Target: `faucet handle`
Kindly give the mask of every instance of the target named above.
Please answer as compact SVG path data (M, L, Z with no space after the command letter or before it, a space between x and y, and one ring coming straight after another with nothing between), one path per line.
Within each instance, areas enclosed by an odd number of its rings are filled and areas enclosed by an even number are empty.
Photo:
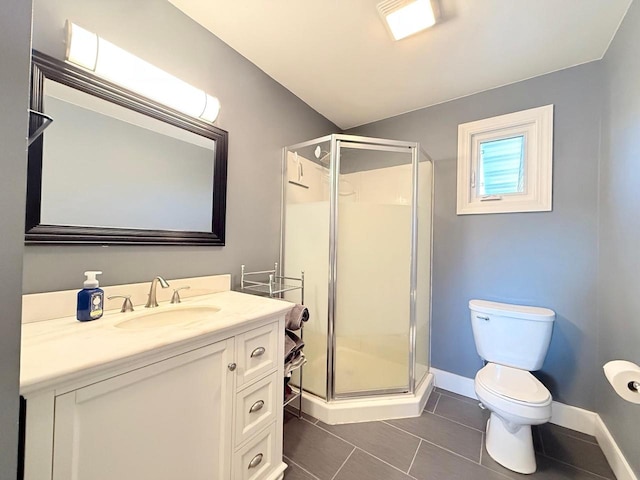
M180 290L190 289L190 286L183 286L185 287L175 288L172 297L170 304L176 304L181 303L181 299L179 293Z
M107 297L109 301L110 300L118 298L123 298L124 300L120 312L122 313L129 312L133 312L134 308L132 303L130 299L132 297L129 295L114 295Z

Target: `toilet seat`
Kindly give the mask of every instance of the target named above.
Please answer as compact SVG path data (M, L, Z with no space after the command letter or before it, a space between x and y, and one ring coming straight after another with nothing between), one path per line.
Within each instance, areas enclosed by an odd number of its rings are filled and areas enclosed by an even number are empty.
M511 367L492 363L489 363L479 371L476 376L476 382L491 393L499 397L508 399L519 404L527 406L545 406L551 404L551 394L544 385L529 372Z
M478 399L490 410L506 421L520 425L535 425L545 423L550 420L552 398L547 389L528 372L510 367L506 367L508 372L505 376L504 366L490 363L479 371L475 378L474 386ZM515 378L515 384L510 387L506 385L506 378ZM526 386L521 391L516 388L522 385Z

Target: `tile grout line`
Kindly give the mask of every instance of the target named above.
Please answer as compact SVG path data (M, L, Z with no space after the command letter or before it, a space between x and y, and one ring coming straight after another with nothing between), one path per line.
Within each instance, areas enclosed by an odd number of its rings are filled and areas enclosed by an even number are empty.
M468 426L445 417L428 412L425 411L426 414L435 416L451 422L458 425L469 429L479 433L484 434L484 430L479 430ZM403 432L413 436L420 439L424 438L407 431L400 427L392 424L385 420L381 420L381 422L393 427ZM391 419L394 420L403 420L401 419ZM409 417L412 418L419 418L417 417Z
M570 466L580 471L588 473L604 479L611 480L611 477L607 477L586 469L577 466L558 459L554 457L549 453L547 453L544 443L542 429L537 429L538 436L542 449L542 455L547 458L551 459L562 464ZM603 449L597 442L595 443L575 436L569 435L560 431L556 431L557 434L570 439L575 440L591 445L595 445L601 450Z
M396 470L404 475L405 475L412 479L417 480L416 477L413 476L408 473L403 471L399 468L394 466L365 450L359 447L354 448L360 451L369 456L372 457L377 460Z
M478 464L478 463L473 460L458 453L448 449L444 447L433 442L405 431L399 428L394 426L394 428L397 428L402 431L417 438L426 443L428 443L434 446L452 454L456 455L456 456L473 463Z
M311 476L315 480L321 480L317 476L313 474L309 471L303 467L292 460L288 457L284 455L283 454L283 459L287 460L290 464L294 465L298 468L305 472L307 474Z
M541 454L546 458L556 462L575 469L584 473L587 473L602 479L609 480L615 480L615 476L613 477L607 477L586 469L577 466L558 459L550 456L546 454Z
M311 424L313 425L324 432L346 443L354 448L358 448L356 445L345 439L332 432L329 431L317 424Z
M476 404L479 400L471 398L472 397L466 397L463 399L459 397L452 395L453 392L450 392L446 390L441 390L437 392L441 395L444 395L455 400L457 400L464 403L472 405L476 405Z
M452 419L444 415L436 413L437 407L439 405L440 399L444 394L438 393L438 397L435 404L433 413L423 409L423 413L431 414L440 418L442 418L457 424L471 429L479 432L484 433L484 429L479 429L468 425ZM473 407L478 407L474 402ZM448 396L451 398L458 400L457 398ZM459 400L462 402L464 401Z
M352 450L348 456L336 472L331 479L332 480L334 480L347 462L351 457L355 451L357 449L354 446Z
M508 474L494 469L481 463L483 451L484 449L484 441L481 445L480 461L481 462L476 464L486 471L488 471L501 477L509 480L513 480L513 477L510 477ZM501 468L505 468L507 467L503 467L498 464ZM462 457L465 458L466 460L466 457ZM514 472L517 473L519 472Z
M423 439L423 441L454 455L465 461L467 461L479 466L484 469L491 472L501 476L502 477L511 480L511 477L501 472L492 469L475 461L461 455L453 451L447 449L441 446L427 440ZM482 444L481 446L481 455L482 453Z
M501 477L505 479L512 480L513 480L513 477L511 477L506 474L493 469L484 465L480 465L480 467L487 471L488 471Z
M479 464L473 460L458 453L448 449L431 441L428 440L406 431L400 428L390 424L389 425L420 440L423 442L428 443L436 447L446 451L472 463ZM482 444L481 447L482 450Z
M543 456L544 455L546 455L546 450L544 444L543 436L541 430L538 428L536 428L536 434L540 443L541 448Z
M301 413L303 414L301 418L297 418L297 412L290 410L288 406L284 408L286 412L291 414L291 415L295 416L296 419L301 420L305 420L313 425L315 425L319 420L304 413L304 411ZM314 422L310 421L307 417L307 416L314 419Z
M416 458L419 450L422 443L422 439L420 439L412 460L408 469L406 473L409 475L410 475L411 468L412 468Z
M336 434L325 429L318 425L314 425L319 429L329 434L346 443L354 448L362 451L368 455L396 470L406 475L406 472L371 453L343 438ZM411 436L417 438L418 440L422 440L421 438L414 435L408 432L404 432L402 429L397 429ZM379 422L384 423L383 420Z
M410 432L406 431L401 428L397 426L387 422L388 421L383 420L382 423L386 423L385 424L398 430L411 436L416 438L421 441L424 440L423 438Z
M299 419L296 420L300 421L301 420L306 422L310 424L310 425L317 426L318 420L316 420L316 423L314 423L307 419L303 417ZM319 426L318 428L320 428Z
M481 438L481 442L480 457L479 464L482 465L482 461L483 453L485 446L485 434L483 433Z
M594 445L599 446L596 439L596 442L591 441L583 438L580 438L577 436L572 435L559 431L556 430L555 434L568 438L592 445ZM542 432L540 432L540 437L542 441Z
M436 414L434 410L434 413L426 412L438 417L444 419L462 426L479 432L483 432L485 431L465 424L458 421L452 419L446 416L440 414Z
M433 412L428 412L431 413L436 413L436 408L438 408L438 404L440 403L440 399L442 398L442 394L436 392L438 396L438 398L436 398L436 403L433 407Z

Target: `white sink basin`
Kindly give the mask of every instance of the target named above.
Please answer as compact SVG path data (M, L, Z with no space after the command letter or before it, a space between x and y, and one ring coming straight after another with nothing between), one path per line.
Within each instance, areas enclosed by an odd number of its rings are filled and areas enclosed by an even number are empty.
M212 306L185 306L177 307L169 306L155 309L121 321L115 324L116 328L129 329L142 329L173 325L188 324L206 320L220 311L220 308Z

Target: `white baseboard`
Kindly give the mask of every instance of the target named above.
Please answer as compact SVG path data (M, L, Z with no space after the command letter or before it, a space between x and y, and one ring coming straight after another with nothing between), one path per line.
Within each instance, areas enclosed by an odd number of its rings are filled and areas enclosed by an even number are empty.
M554 424L590 435L595 437L596 425L596 418L599 416L594 412L577 407L554 401L552 403L552 416L550 423Z
M617 444L599 415L591 411L554 401L552 405L552 414L551 423L590 435L595 436L618 480L638 480ZM435 386L470 398L476 399L473 379L442 370L431 368L431 372L435 378Z
M610 466L618 480L639 480L636 476L613 437L599 415L596 414L595 425L595 436Z
M435 377L435 386L442 389L465 396L470 398L477 399L475 392L473 379L465 377L449 372L441 370L435 368L431 368L430 371Z

